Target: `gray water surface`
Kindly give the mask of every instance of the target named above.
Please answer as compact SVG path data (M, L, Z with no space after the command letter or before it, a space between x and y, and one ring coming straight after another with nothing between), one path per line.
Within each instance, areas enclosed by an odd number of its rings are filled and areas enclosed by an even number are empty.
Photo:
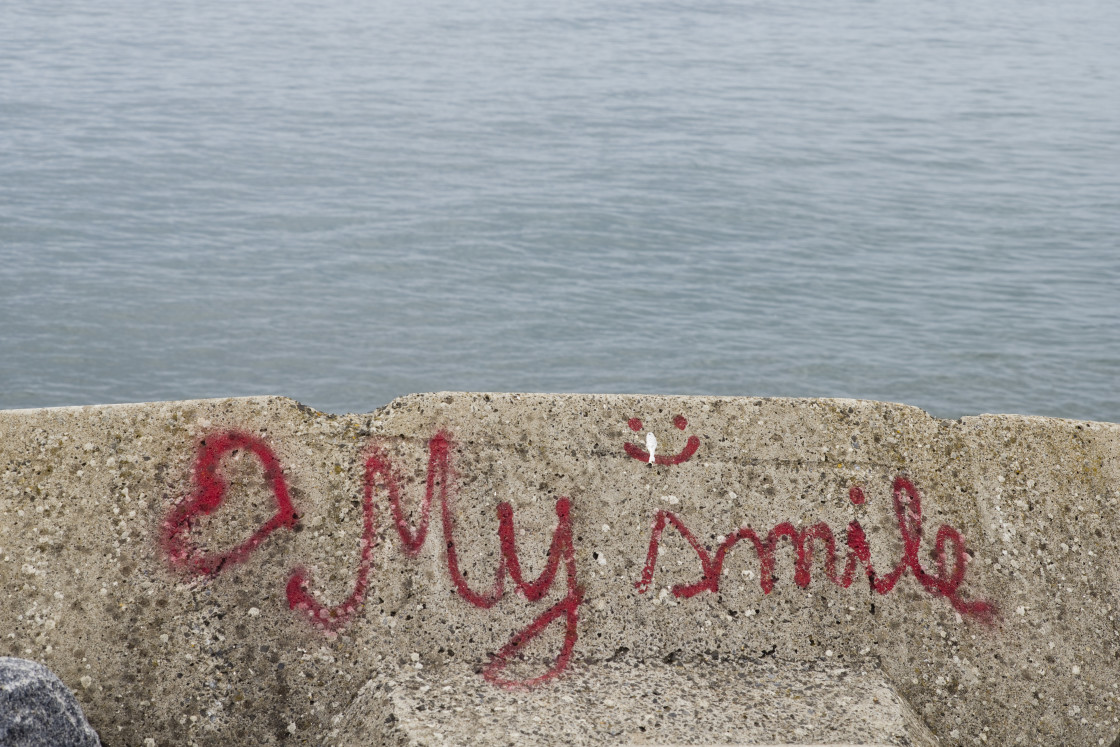
M1010 411L1120 422L1120 4L1112 0L952 2L530 2L459 0L404 3L107 0L0 4L0 408L278 393L330 411L368 411L405 392L455 389L862 397L907 402L941 416Z

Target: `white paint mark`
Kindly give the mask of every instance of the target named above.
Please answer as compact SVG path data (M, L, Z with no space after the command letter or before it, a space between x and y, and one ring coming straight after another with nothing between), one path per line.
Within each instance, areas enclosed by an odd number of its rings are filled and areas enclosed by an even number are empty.
M655 462L655 454L657 446L657 440L655 436L652 432L648 432L646 438L646 448L649 454L648 463L653 465Z

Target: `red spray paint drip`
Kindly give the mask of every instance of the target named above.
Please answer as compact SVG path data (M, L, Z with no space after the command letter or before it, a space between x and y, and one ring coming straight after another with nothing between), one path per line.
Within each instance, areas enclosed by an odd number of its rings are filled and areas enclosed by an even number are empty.
M749 526L738 528L723 541L713 557L676 514L661 509L655 516L645 565L640 580L634 584L640 593L647 591L652 581L662 534L667 524L672 524L697 554L701 564L702 579L692 584L674 586L671 591L676 597L687 598L705 591L717 593L726 554L741 540L750 539L760 563L760 584L764 593L770 593L776 580L774 573L776 547L783 537L790 538L796 553L794 582L803 589L809 585L814 541L823 542L826 551L825 576L845 589L851 585L858 565L862 564L873 590L884 595L890 592L908 569L929 593L945 597L958 613L991 624L999 617L995 604L984 600L966 602L958 593L966 571L966 549L961 533L950 525L942 525L938 530L934 546L936 573L930 573L918 559L922 536L921 498L916 488L905 478L897 477L893 485L894 508L903 544L902 557L894 569L884 577L876 578L865 533L858 521L849 522L845 539L849 549L843 574L836 574L836 542L830 527L822 522L799 531L790 521L777 524L763 539ZM953 546L953 566L950 573L947 569L946 545ZM850 491L850 499L857 504L857 495ZM862 490L853 488L861 499Z
M309 571L301 567L294 568L286 587L286 594L290 609L299 609L306 613L311 623L333 634L346 626L355 614L362 609L369 581L373 549L376 543L376 519L373 501L373 474L370 461L366 462L363 501L363 527L359 565L353 591L344 602L334 607L327 607L318 602L309 592L311 581Z

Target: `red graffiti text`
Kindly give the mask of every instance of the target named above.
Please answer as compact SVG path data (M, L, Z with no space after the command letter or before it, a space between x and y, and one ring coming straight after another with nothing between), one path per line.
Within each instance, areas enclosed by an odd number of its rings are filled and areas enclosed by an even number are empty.
M740 527L725 538L712 556L676 514L661 509L655 516L645 565L636 586L643 594L652 583L662 535L667 525L673 526L697 554L701 565L701 579L695 583L675 586L670 590L677 597L688 598L705 591L718 593L726 554L741 540L750 540L760 563L760 582L763 593L770 593L775 583L775 552L782 537L790 539L796 553L794 581L801 588L809 587L815 541L823 544L825 550L824 573L834 583L847 589L852 583L858 567L862 566L872 588L879 594L888 594L908 570L928 592L945 598L958 613L992 623L998 614L995 604L984 600L966 601L959 594L966 570L967 552L961 533L947 524L938 529L934 545L935 571L926 570L918 556L923 535L921 495L909 480L899 476L893 483L893 505L902 542L902 556L894 568L884 576L877 577L872 564L866 534L858 521L849 522L846 533L847 556L843 571L838 574L835 536L830 527L822 522L800 530L788 521L776 525L763 538L750 526ZM849 499L857 506L865 501L864 493L857 485L849 491ZM952 554L952 569L948 568L950 546Z
M445 434L439 433L429 441L429 459L425 492L420 507L419 523L415 529L410 528L403 514L399 477L385 452L374 446L367 462L367 475L374 476L388 491L390 508L405 554L415 557L422 548L428 533L432 503L438 491L448 574L458 594L475 607L489 610L503 597L505 580L507 574L516 588L528 601L535 602L545 597L551 589L562 561L566 577L567 594L541 614L500 649L483 671L483 676L490 681L506 687L534 686L555 677L566 668L577 640L578 610L584 592L578 585L568 497L560 497L555 506L557 520L545 567L536 580L524 580L515 541L513 508L507 501L497 505L499 539L501 552L491 588L479 591L471 588L459 565L459 551L451 508L454 474L450 462L451 443ZM531 679L517 680L504 678L500 673L523 647L562 616L565 623L564 640L560 651L548 671ZM367 491L372 480L367 478Z
M421 551L428 533L431 505L438 491L448 572L458 595L474 606L488 610L502 598L507 574L527 601L538 602L550 592L562 562L568 592L507 642L482 671L485 679L505 687L535 686L556 676L566 668L577 640L578 610L584 593L577 581L569 499L561 497L556 504L557 525L551 541L546 566L536 580L525 580L515 542L513 507L506 501L497 506L500 558L492 587L483 591L472 590L460 568L451 507L455 478L450 461L450 437L441 432L430 440L426 490L421 503L419 526L412 530L405 519L401 503L400 479L385 451L374 445L365 461L362 532L359 561L352 593L341 604L331 607L319 603L310 591L311 573L302 567L293 568L285 589L290 609L303 611L313 624L331 634L342 628L362 609L368 585L376 534L375 489L382 485L388 493L390 509L405 554L414 557ZM270 447L257 436L235 431L216 434L201 442L194 470L196 489L190 497L171 509L161 526L161 543L171 566L188 575L212 577L246 560L277 528L294 528L298 517L289 495L281 464ZM278 511L241 544L225 553L207 553L190 541L189 534L197 520L216 511L224 501L228 485L218 466L223 456L242 450L252 453L260 461ZM563 644L551 667L541 675L522 680L503 677L502 673L519 651L560 617L566 622Z

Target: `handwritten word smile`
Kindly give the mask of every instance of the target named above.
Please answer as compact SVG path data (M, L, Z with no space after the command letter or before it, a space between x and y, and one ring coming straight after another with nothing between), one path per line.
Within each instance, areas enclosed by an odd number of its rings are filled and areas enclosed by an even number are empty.
M958 594L966 572L967 552L961 532L948 525L942 525L937 532L934 547L936 572L929 572L918 558L923 535L921 495L910 481L898 476L893 483L893 505L902 542L902 557L890 572L880 577L875 573L865 532L858 521L849 522L846 533L846 543L849 549L843 572L837 573L836 541L832 529L823 521L801 530L789 522L779 523L768 532L764 539L750 526L739 527L724 539L713 556L708 549L701 545L679 516L666 510L659 510L654 519L646 562L640 580L634 584L641 594L647 591L653 579L661 538L667 525L672 525L696 552L701 564L702 578L693 584L674 586L671 591L678 598L689 598L704 591L718 593L724 562L728 553L740 540L750 540L760 563L760 583L763 593L770 594L777 578L774 574L776 548L783 537L790 539L796 554L794 581L801 589L810 585L814 542L823 544L825 551L824 571L829 580L845 589L851 585L858 565L862 565L872 588L881 595L889 593L908 570L928 592L945 598L957 612L991 624L998 614L994 604L985 600L967 601ZM865 499L861 489L854 485L848 494L854 504L862 504ZM950 573L947 569L947 545L953 547L953 566Z

